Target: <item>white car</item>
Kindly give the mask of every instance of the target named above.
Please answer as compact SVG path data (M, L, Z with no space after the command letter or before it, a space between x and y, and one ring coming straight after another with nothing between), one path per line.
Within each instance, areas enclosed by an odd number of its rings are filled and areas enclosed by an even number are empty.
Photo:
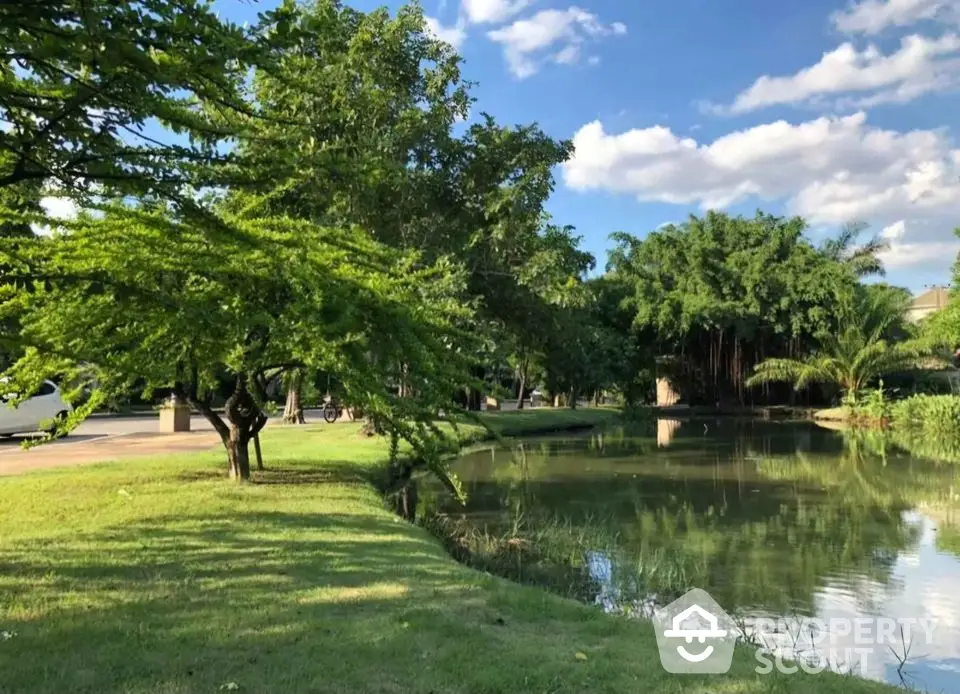
M0 396L0 436L8 436L19 433L51 430L55 421L65 417L73 408L63 400L59 387L51 381L44 381L37 393L20 404L18 408L13 408L9 402L16 395L9 393ZM0 393L3 393L4 383L0 382Z

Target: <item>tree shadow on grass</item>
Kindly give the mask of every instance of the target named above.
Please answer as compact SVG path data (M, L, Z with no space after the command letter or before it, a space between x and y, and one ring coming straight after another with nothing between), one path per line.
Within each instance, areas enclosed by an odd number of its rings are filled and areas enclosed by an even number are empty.
M681 686L660 670L650 625L605 618L599 611L556 598L544 592L510 585L460 567L422 530L367 508L355 513L309 511L317 498L298 499L284 510L285 500L271 497L278 510L238 506L235 510L156 517L43 541L6 542L0 562L0 628L16 635L0 643L0 690L6 694L217 692L234 682L240 692L284 692L403 693L635 691L640 680L647 691L704 691L705 680L687 677ZM736 692L769 692L768 683L750 682ZM725 691L723 678L712 678L712 691ZM864 690L845 684L847 694ZM257 504L256 494L240 503Z
M3 629L17 633L0 648L0 691L196 691L215 691L224 681L247 680L247 691L283 691L282 683L304 687L348 662L377 661L378 644L403 632L402 624L439 609L451 608L450 598L435 598L465 592L464 569L449 561L435 542L414 528L385 517L273 512L240 512L235 515L199 515L136 523L65 539L39 553L28 543L5 552L0 568L5 586ZM462 595L456 610L469 609L470 602Z
M308 485L331 484L372 484L379 488L385 476L386 466L372 466L365 468L349 461L297 461L285 460L279 463L265 463L265 470L252 470L250 483L260 485ZM227 479L227 469L225 465L201 469L186 470L176 474L176 480L184 482L206 482Z
M374 466L368 470L348 461L328 461L318 465L298 467L277 466L271 465L264 470L255 471L252 475L252 480L255 484L270 485L329 484L377 484L383 476L386 466Z

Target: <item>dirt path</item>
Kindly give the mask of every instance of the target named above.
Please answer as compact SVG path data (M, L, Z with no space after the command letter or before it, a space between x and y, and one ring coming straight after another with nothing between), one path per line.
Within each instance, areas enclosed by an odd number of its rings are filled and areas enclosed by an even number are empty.
M4 440L0 445L0 475L10 475L38 469L103 462L162 454L198 451L208 449L220 444L217 434L211 430L175 434L141 433L113 436L68 437L64 440L26 450L19 447L19 439Z

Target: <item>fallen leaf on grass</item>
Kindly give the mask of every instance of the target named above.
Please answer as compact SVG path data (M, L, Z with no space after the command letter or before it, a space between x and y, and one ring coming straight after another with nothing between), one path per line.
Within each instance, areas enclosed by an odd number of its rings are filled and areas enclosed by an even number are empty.
M581 652L576 652L575 655L575 659L579 661L587 661L588 659L587 655L585 653Z

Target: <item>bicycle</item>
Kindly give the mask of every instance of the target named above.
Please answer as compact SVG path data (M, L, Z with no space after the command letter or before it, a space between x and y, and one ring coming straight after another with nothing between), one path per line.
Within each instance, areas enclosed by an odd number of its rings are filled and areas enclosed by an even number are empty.
M343 415L343 408L339 404L332 400L329 400L324 404L322 412L324 420L328 423L334 423Z

